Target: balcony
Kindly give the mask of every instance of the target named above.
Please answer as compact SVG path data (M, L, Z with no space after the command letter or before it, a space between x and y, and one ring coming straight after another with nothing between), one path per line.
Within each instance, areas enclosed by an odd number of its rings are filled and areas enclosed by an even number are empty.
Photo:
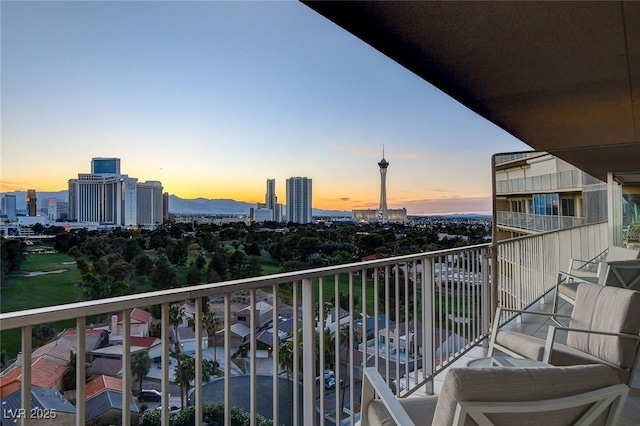
M588 220L582 217L550 215L540 215L514 212L498 211L496 223L500 228L512 230L518 232L524 232L528 231L532 233L547 232L562 229L572 228L586 224Z
M496 181L496 194L500 195L515 194L530 194L535 192L556 191L579 191L586 185L592 185L598 183L603 184L595 179L576 169L523 178Z
M31 328L38 324L73 319L79 331L96 315L122 315L122 353L130 353L135 337L131 336L132 309L161 305L161 359L171 359L169 307L189 299L195 302L195 342L202 341L202 297L206 296L223 299L224 312L218 360L225 374L209 384L202 383L201 360L211 357L211 353L194 344L196 374L190 401L195 406L196 418L203 419L202 403L211 401L215 394L224 405L226 419L230 418L232 406L242 406L255 421L258 414L278 424L335 424L337 413L341 413L342 424L353 424L358 421L362 366L376 366L400 398L434 392L447 367L482 354L493 309L491 300L497 300L501 306L521 309L533 306L552 288L558 270L572 258L592 258L607 246L606 223L500 242L495 249L495 260L491 258L489 244L254 278L1 314L0 327L4 330L18 328L22 331L22 352L21 406L29 412L30 401L32 365ZM232 341L232 301L237 294L247 295L250 307L256 305L258 294L266 294L273 307L271 322L279 325L285 316L290 318L292 331L286 336L274 331L266 350L258 351L258 315L251 315L242 358L247 368L245 373L239 372L233 360L238 345ZM87 417L85 377L85 333L77 333L75 424L84 424ZM122 424L135 424L137 407L131 396L136 386L132 378L130 357L122 357ZM166 408L177 403L170 393L173 365L164 362L154 371L162 395L158 404ZM325 305L340 306L340 294L351 295L337 326ZM324 386L316 378L324 368L333 371L336 387ZM162 424L169 424L169 410L162 410ZM493 279L499 284L490 291Z

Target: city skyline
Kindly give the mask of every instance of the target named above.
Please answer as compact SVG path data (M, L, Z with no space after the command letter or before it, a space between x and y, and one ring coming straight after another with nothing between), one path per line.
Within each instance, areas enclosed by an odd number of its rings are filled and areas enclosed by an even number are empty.
M491 154L530 149L524 144L455 102L413 74L299 2L4 2L2 6L2 149L0 193L34 188L40 192L64 190L71 173L86 172L87 157L121 157L123 169L142 180L160 180L168 193L184 198L229 198L254 204L264 199L264 179L277 179L276 193L285 194L284 182L291 176L307 176L314 181L314 208L344 210L379 206L379 160L383 149L392 166L387 179L388 208L406 208L409 214L489 212L491 204ZM474 148L491 145L492 151ZM467 171L477 178L466 180Z

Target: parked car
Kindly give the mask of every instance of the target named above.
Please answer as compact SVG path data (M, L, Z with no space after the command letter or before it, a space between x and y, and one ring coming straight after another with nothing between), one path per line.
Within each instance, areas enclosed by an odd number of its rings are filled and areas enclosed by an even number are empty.
M335 377L334 376L334 374L333 370L325 370L324 373L324 378L325 382L331 378ZM320 383L321 378L322 377L318 376L316 378L316 383Z
M152 401L157 402L161 401L162 393L154 389L144 389L139 393L138 397L138 401Z
M180 407L176 406L170 406L169 409L169 416L172 416L177 414L181 411ZM162 406L159 406L155 409L158 410L162 410Z
M332 377L326 380L325 381L325 388L331 390L329 389L334 389L336 386L336 381L334 377ZM342 387L343 383L343 381L341 378L340 380L340 384Z

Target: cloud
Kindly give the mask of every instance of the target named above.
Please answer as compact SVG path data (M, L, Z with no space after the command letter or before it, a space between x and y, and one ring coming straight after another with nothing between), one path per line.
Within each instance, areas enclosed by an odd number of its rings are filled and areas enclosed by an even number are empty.
M393 208L398 208L403 207L407 208L407 213L411 215L422 215L443 214L466 213L491 214L492 210L492 199L490 195L483 197L455 197L444 199L432 199L412 200L403 202L402 205L388 207Z
M24 191L25 187L23 182L19 182L9 181L0 180L0 192L20 191Z

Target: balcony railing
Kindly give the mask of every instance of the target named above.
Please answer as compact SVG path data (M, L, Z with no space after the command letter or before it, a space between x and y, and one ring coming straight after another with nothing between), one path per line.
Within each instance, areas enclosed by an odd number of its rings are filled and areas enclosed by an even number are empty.
M237 293L248 294L251 307L256 304L258 288L272 294L273 302L272 323L279 324L282 311L277 301L286 300L292 309L293 332L290 336L292 354L288 358L275 331L270 353L273 371L270 394L258 393L257 350L249 350L247 356L249 388L238 389L229 368L225 368L223 377L225 421L229 425L235 395L248 393L250 404L246 409L254 420L258 412L258 400L271 399L271 411L260 413L277 424L322 424L327 420L333 423L344 413L351 413L342 423L355 424L359 411L362 369L364 365L377 367L400 398L418 391L432 392L432 380L452 362L486 338L490 319L490 281L499 283L492 296L505 306L526 307L551 288L560 265L568 264L570 257L592 258L606 246L606 225L592 225L570 230L517 239L497 244L495 261L490 258L490 244L260 277L0 314L0 328L4 330L20 328L22 332L22 406L28 413L31 405L31 328L38 324L74 319L78 330L86 329L87 319L99 315L121 313L124 327L123 353L128 355L131 345L131 309L161 305L162 360L167 360L170 353L169 326L169 306L187 300L196 301L195 342L202 342L202 298L216 296L224 299L223 335L224 365L232 364L231 340L232 300ZM85 424L85 334L77 332L76 399L76 425ZM122 356L123 397L122 424L129 425L132 387L130 357ZM203 384L200 370L203 358L201 345L195 344L196 375L192 397L197 419L202 419ZM327 321L326 305L340 306L340 295L347 296L346 314L338 323ZM336 379L336 391L329 391L315 380L324 368L333 368ZM161 378L162 406L169 407L169 364L163 361ZM257 315L251 315L248 343L257 342ZM280 392L280 382L290 377L291 395ZM162 410L162 424L169 424L168 410ZM22 424L29 424L29 418L22 418ZM286 411L279 409L285 401Z
M540 215L514 212L498 211L496 221L498 226L513 228L530 231L541 232L545 232L576 227L587 223L587 219L582 217L550 215Z
M530 177L496 181L496 194L500 195L511 194L524 194L543 191L570 190L581 190L583 185L585 185L584 179L585 173L579 170L564 171Z

